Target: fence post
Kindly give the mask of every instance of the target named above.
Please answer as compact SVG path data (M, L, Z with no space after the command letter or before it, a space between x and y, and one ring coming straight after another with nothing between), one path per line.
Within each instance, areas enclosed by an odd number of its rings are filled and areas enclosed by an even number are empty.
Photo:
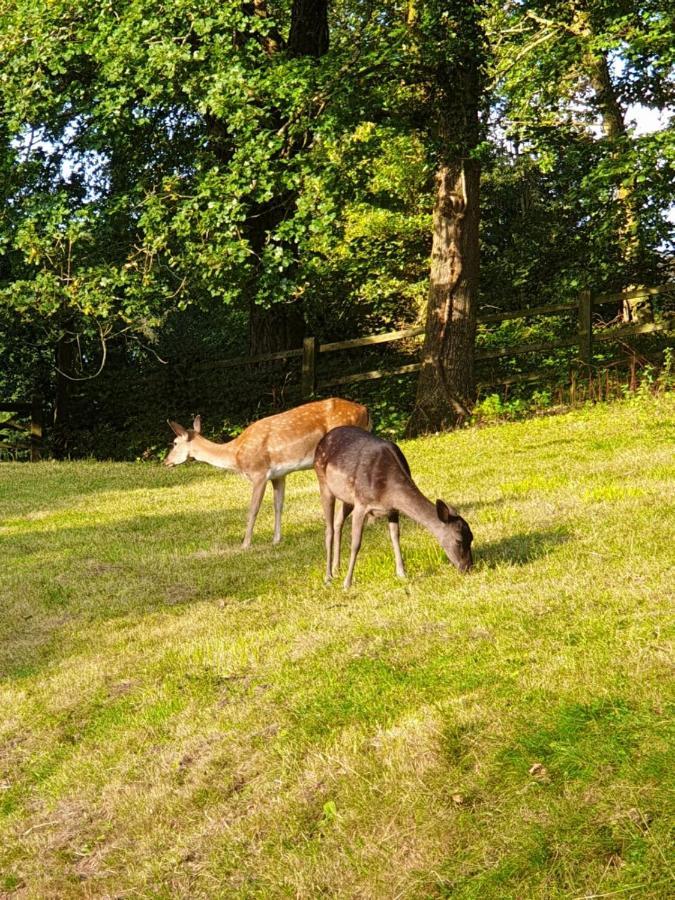
M301 391L302 399L309 399L314 396L316 388L316 348L317 342L315 337L311 336L305 338L303 342L302 370Z
M592 302L591 293L588 289L579 293L578 320L579 358L583 364L590 366L592 359Z
M30 446L30 456L31 462L38 462L41 458L43 431L43 409L41 400L37 397L33 396L31 404Z

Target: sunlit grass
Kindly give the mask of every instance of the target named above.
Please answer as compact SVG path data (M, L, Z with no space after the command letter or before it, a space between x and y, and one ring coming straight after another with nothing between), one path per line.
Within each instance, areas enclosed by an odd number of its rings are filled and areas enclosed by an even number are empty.
M0 891L20 897L352 897L565 898L603 895L664 898L673 891L669 795L673 771L670 695L673 562L673 400L668 397L411 441L403 446L420 487L457 505L475 532L476 569L464 578L446 563L432 537L404 519L401 541L410 577L398 582L384 523L367 527L352 590L323 586L323 522L313 472L289 478L283 544L273 548L271 498L266 498L251 552L240 551L249 492L246 482L197 464L169 471L152 465L81 463L0 466Z

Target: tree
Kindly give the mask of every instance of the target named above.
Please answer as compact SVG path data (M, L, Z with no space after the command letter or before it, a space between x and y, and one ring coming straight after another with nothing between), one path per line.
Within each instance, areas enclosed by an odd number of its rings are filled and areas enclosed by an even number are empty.
M427 304L425 346L411 433L456 424L467 417L475 393L472 350L478 287L478 236L481 227L482 301L513 309L540 294L565 301L588 283L603 291L656 280L666 267L673 229L666 216L675 182L675 138L666 128L647 136L632 133L628 110L638 99L657 110L673 100L673 12L660 0L608 0L600 4L545 0L441 4L440 0L388 0L376 5L345 0L177 0L168 6L151 0L108 2L11 0L0 22L0 131L2 204L0 208L0 377L9 390L25 391L33 373L49 373L62 412L71 378L89 378L114 356L113 366L143 368L155 350L167 358L237 355L249 348L261 352L298 344L305 326L329 340L417 321ZM488 52L483 31L487 21L494 47ZM424 276L431 244L432 265L427 289Z
M263 2L206 4L183 0L168 9L147 0L131 0L114 6L102 4L93 16L86 3L53 3L38 14L30 3L16 2L0 28L0 48L8 61L0 91L0 112L18 161L6 194L14 204L3 225L4 240L22 257L23 273L16 272L6 303L32 294L38 276L50 279L71 312L118 325L146 328L174 306L210 295L233 301L254 278L256 298L267 303L281 292L271 289L269 271L289 271L295 243L292 200L301 182L302 158L311 143L312 97L318 87L314 59L325 51L327 39L326 1L296 0L276 13L290 35L285 41ZM69 243L67 283L53 249ZM76 280L78 292L89 285L88 304L79 304L73 293Z
M429 291L422 362L414 410L408 426L411 434L454 426L468 419L475 394L473 360L475 337L479 266L479 247L478 242L480 178L478 152L481 136L480 112L485 103L484 78L487 52L482 24L483 6L478 3L446 4L427 2L414 11L411 26L415 35L431 127L430 132L437 161Z
M573 145L585 140L589 148L586 170L579 175L586 213L595 201L592 225L606 239L602 253L609 277L606 289L626 288L658 277L659 260L655 248L669 241L667 214L673 187L673 138L662 132L636 137L627 121L628 105L636 102L663 111L674 99L672 35L673 20L672 5L655 0L645 3L622 0L595 3L564 0L529 0L521 4L495 5L491 26L495 37L497 93L503 100L501 126L543 167L552 165L552 157L566 150L562 135ZM636 302L627 302L623 311L626 321L649 312L643 308L638 312Z
M259 200L251 205L244 227L254 262L246 288L250 297L249 328L249 348L252 355L300 346L304 332L304 318L300 304L284 302L262 305L256 302L259 281L264 278L263 261L266 248L276 240L279 248L280 228L294 217L299 192L287 183L272 193L269 199ZM325 54L329 46L328 0L293 0L288 36L285 40L276 25L261 36L251 29L253 39L260 39L265 52L271 57L281 56L289 60L307 58L311 68L312 62ZM285 135L276 151L276 162L282 165L311 145L311 112L303 132L295 132L292 111L279 105L269 109L269 119L277 135ZM245 9L250 16L269 20L269 14L265 0L255 0ZM226 131L227 123L209 114L209 128ZM297 259L297 244L290 230L286 254ZM236 42L243 48L245 37L241 33ZM291 261L287 266L287 276L294 265Z

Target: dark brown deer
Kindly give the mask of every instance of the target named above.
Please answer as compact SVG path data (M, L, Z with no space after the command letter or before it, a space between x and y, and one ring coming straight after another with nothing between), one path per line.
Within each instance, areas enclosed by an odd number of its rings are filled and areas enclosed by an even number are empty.
M406 577L399 541L399 511L404 513L432 533L445 551L450 561L462 572L468 571L473 563L471 549L473 535L466 521L453 509L440 500L434 504L425 497L412 480L409 465L399 447L358 428L345 426L335 428L328 432L317 445L314 466L318 477L326 525L325 539L327 560L325 580L329 583L339 568L341 532L345 519L352 513L352 536L349 566L344 582L345 589L351 585L356 558L359 551L365 517L370 516L387 516L396 563L396 572L399 577ZM334 524L335 499L343 501Z

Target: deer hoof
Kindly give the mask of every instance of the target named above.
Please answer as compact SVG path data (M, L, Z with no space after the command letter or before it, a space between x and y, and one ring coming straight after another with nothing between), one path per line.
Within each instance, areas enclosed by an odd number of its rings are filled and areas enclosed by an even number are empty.
M330 585L332 582L332 577L327 575L325 575L323 580L325 585Z
M250 549L251 545L251 541L246 539L242 542L241 548L245 550Z

